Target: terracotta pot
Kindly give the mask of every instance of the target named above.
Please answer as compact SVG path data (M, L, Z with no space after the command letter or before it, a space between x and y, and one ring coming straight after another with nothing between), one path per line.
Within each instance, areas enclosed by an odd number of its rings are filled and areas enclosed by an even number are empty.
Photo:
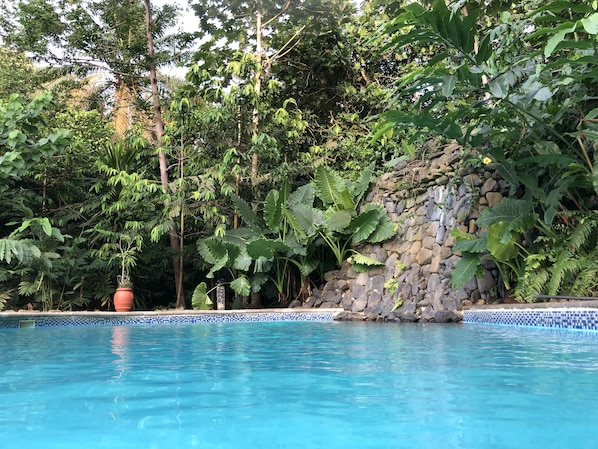
M131 288L117 288L113 298L114 305L116 312L127 312L131 310L134 298L133 292Z

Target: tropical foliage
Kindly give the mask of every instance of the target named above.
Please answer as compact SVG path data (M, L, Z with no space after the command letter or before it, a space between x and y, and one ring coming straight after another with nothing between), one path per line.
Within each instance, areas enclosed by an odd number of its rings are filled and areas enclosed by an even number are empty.
M456 230L457 248L463 256L453 275L454 286L462 285L489 259L500 269L505 287L520 299L531 300L537 295L571 292L587 295L594 293L597 191L595 156L598 133L597 71L598 5L588 1L522 2L515 4L501 1L421 2L370 0L358 5L348 0L254 1L191 0L190 7L199 25L196 33L177 30L177 8L148 2L17 0L7 2L0 14L0 306L12 308L107 308L117 274L134 280L139 307L169 307L186 303L199 308L212 307L209 295L218 280L247 304L287 305L321 283L324 272L348 261L359 272L381 264L357 251L360 243L384 241L395 233L384 209L363 200L374 176L405 158L418 157L418 144L432 136L458 141L465 149L490 159L511 188L508 199L480 215L477 225L485 231L477 237ZM160 71L178 61L186 79L173 80Z
M366 170L357 183L348 182L332 169L320 165L316 170L314 181L289 193L288 183L284 182L281 190L271 190L266 197L262 214L257 214L251 205L235 194L231 194L236 209L246 226L227 231L224 236L216 236L204 239L199 244L200 253L211 267L207 277L213 277L221 269L228 268L233 278L231 288L239 295L245 297L258 292L269 280L276 287L278 304L288 305L293 283L300 289L294 295L304 295L310 288L308 277L317 268L326 267L326 261L329 257L324 249L330 251L334 257L336 267L340 266L350 252L355 253L353 259L356 270L365 270L369 267L379 265L376 261L351 250L350 245L365 242L375 243L389 239L396 233L382 206L368 204L360 211L360 201L371 182L373 166ZM294 282L293 270L300 277L300 282Z
M572 252L552 245L564 235L577 235L576 228L590 221L596 207L595 159L598 76L594 65L598 40L598 14L595 2L551 2L547 4L526 3L517 9L494 1L495 10L483 10L483 4L468 2L448 6L442 1L436 1L429 9L414 3L405 7L403 12L387 24L386 33L392 35L388 47L403 49L413 45L430 45L435 53L425 64L402 77L399 83L401 94L413 98L413 108L387 112L379 134L392 127L408 124L416 125L421 132L431 132L456 140L465 146L486 154L498 165L499 173L511 184L511 197L479 217L477 225L488 230L478 240L457 232L458 246L464 255L453 276L454 286L462 285L478 270L481 259L490 258L500 267L507 290L516 287L515 294L521 299L532 300L535 294L566 292L572 287L562 276L540 288L538 283L519 283L526 272L528 277L541 261L583 257L577 250ZM586 244L594 240L591 231L586 240Z

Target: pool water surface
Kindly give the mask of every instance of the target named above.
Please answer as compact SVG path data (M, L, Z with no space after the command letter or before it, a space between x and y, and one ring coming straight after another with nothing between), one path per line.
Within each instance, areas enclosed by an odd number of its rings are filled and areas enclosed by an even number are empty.
M596 448L598 439L598 333L481 325L384 325L357 323L257 323L10 329L0 330L0 439L2 447L46 449L140 448L271 449L278 448L383 449Z

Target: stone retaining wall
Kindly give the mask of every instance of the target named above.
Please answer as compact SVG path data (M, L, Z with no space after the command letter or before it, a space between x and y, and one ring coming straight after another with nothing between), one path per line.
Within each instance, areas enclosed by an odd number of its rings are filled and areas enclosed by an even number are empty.
M498 272L489 265L482 278L470 280L463 288L453 289L450 283L450 273L460 257L452 252L454 241L449 232L457 227L470 232L477 232L475 221L482 209L500 202L509 187L497 176L491 164L484 166L480 156L464 156L462 148L454 144L443 147L425 161L406 162L394 172L381 176L366 201L382 204L397 227L396 238L385 243L357 248L362 253L385 263L385 268L377 268L364 273L356 273L347 262L340 270L327 273L325 277L326 283L321 290L315 290L303 306L314 307L343 307L347 319L364 317L369 320L390 321L426 321L445 322L462 320L462 306L489 303L495 301Z

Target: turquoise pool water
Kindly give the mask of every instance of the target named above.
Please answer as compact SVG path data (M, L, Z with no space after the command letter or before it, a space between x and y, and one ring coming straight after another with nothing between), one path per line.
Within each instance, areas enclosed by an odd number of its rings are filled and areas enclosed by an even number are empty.
M598 333L477 325L384 325L353 323L292 323L269 323L51 328L0 330L0 440L5 448L65 449L98 448L212 448L217 449L324 448L328 449L405 448L505 449L510 448L597 448L598 440Z

